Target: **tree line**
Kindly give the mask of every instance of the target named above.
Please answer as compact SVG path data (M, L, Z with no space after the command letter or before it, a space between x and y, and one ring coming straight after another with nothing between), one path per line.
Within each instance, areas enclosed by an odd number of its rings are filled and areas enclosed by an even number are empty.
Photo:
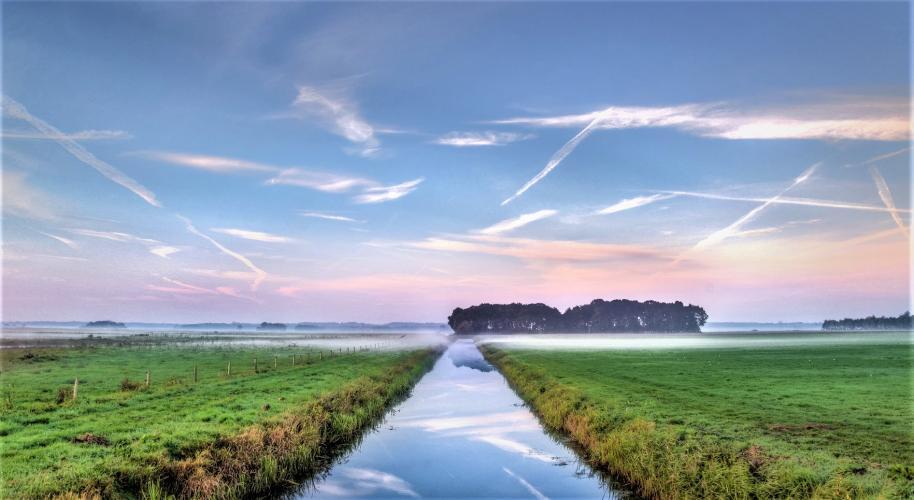
M695 305L685 305L679 301L668 303L649 300L644 302L619 299L608 301L597 299L588 304L572 307L562 313L558 309L541 303L531 304L512 303L508 304L492 304L486 303L465 308L456 308L448 318L448 325L457 333L596 333L619 332L700 332L708 317L704 309Z
M873 315L863 318L847 318L840 320L824 320L822 327L823 330L843 331L848 330L911 330L914 326L910 312L906 312L896 317L877 317Z

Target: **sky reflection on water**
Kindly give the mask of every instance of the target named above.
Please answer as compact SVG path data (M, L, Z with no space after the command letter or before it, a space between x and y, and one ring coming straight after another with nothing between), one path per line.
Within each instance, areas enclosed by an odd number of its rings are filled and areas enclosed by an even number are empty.
M471 340L459 340L453 344L415 388L412 396L387 417L378 431L367 436L359 448L313 487L300 492L298 498L406 497L497 498L612 498L617 495L568 448L545 433L536 418L508 386L504 378L486 362Z

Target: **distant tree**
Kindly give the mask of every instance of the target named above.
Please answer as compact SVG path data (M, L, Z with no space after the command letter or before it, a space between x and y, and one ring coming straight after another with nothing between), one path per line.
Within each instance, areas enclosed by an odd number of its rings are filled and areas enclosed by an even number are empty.
M570 308L563 314L556 309L540 303L534 304L482 304L464 309L456 308L448 319L448 323L456 333L518 332L580 332L584 333L609 332L698 332L709 316L702 307L691 305L685 306L682 302L666 303L651 301L616 300L610 301L596 299L589 304Z
M911 330L914 326L910 312L906 312L896 317L877 317L873 315L868 317L855 319L847 318L840 320L824 320L822 327L823 330L837 331L860 330Z
M263 322L256 328L259 330L287 330L287 325L280 323L275 323Z
M99 321L92 321L85 324L84 327L89 328L126 328L126 325L124 323L107 320L101 320Z

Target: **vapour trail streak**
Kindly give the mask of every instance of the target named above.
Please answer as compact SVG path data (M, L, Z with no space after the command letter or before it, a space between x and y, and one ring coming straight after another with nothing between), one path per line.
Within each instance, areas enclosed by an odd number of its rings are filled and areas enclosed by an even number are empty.
M911 209L902 209L895 207L890 208L878 206L848 202L802 198L781 197L776 200L771 201L772 204L781 204L817 207L882 212L905 213L910 213ZM684 191L659 191L657 192L678 196L730 201L761 202L765 202L771 199L756 197L747 197L723 195L708 193Z
M115 167L96 157L90 152L56 128L31 114L24 106L8 96L4 95L2 103L5 112L14 117L27 122L49 139L54 141L82 162L95 169L108 179L126 188L151 205L157 207L162 207L153 193Z
M504 206L520 196L550 173L554 169L577 147L580 142L590 135L595 128L603 119L603 115L598 115L583 129L570 140L552 156L546 166L535 176L525 184L513 195L502 202L501 205Z
M896 211L894 200L890 190L885 180L879 171L875 166L870 166L869 169L870 173L873 178L877 188L878 193L886 208L890 210L890 214L895 223L903 232L907 237L908 233L908 229L897 210Z
M206 240L223 253L235 259L240 262L255 273L255 278L251 285L251 290L256 291L259 286L267 276L267 273L258 267L246 257L227 248L209 236L203 233L196 228L189 219L180 215L177 215L185 224L188 231Z
M760 205L754 208L730 225L711 234L696 244L692 250L696 250L708 247L721 242L733 235L739 232L742 226L756 218L759 213L782 197L785 194L795 187L809 179L814 172L819 167L820 163L816 163L810 167L794 180L789 186L773 197L766 200Z

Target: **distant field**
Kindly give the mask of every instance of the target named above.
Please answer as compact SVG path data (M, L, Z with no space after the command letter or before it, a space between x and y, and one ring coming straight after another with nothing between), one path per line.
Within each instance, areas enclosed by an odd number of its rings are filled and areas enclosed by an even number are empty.
M0 460L2 467L0 494L3 498L44 497L65 492L97 493L107 497L133 493L156 496L165 484L184 489L175 493L236 496L267 490L315 464L331 445L350 442L364 425L383 412L393 398L409 389L433 358L431 349L381 352L336 352L286 348L197 347L156 345L145 347L120 347L20 349L0 349ZM79 377L77 400L72 399L73 381ZM147 370L151 376L149 388L144 384Z
M483 348L526 400L539 411L549 425L567 431L589 451L595 461L638 486L647 496L809 497L879 496L914 497L914 417L912 413L912 347L906 334L898 334L896 343L780 346L776 347L577 351L515 348L492 345Z

